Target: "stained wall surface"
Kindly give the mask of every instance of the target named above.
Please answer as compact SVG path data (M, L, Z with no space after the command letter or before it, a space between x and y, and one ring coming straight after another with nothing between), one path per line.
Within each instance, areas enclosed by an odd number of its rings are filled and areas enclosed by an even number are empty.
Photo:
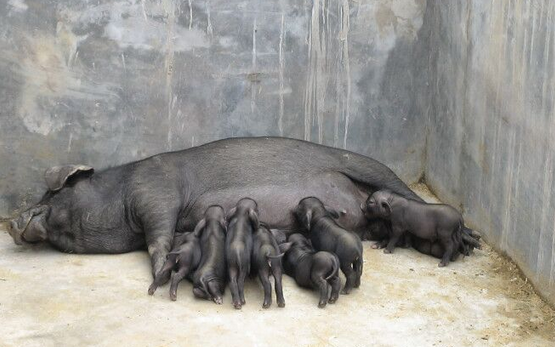
M555 152L555 3L549 0L511 1L428 1L424 31L430 44L428 101L427 157L425 173L426 181L441 199L462 208L467 221L483 232L490 243L513 258L544 296L555 302L555 197L553 184Z
M391 166L404 180L412 182L418 179L423 169L424 125L419 118L419 104L412 91L422 76L414 63L423 48L415 44L426 7L426 0L272 0L158 0L7 0L0 3L0 212L4 215L37 199L44 189L42 174L47 167L67 163L82 163L101 168L135 160L164 151L181 149L232 136L283 135L348 149L372 156Z

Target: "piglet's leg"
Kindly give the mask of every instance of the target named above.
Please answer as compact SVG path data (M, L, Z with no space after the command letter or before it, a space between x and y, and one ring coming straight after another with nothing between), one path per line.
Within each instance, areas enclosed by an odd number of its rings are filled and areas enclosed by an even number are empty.
M339 277L340 276L335 276L329 279L329 283L331 284L331 295L329 301L330 304L334 304L337 301L341 287L341 281Z
M264 308L268 308L271 306L272 300L271 288L271 284L269 280L269 274L264 271L260 271L259 274L259 279L262 285L263 285L264 293L264 298L262 307Z
M238 283L238 287L241 304L241 305L245 305L246 303L245 299L244 292L245 281L247 273L243 270L239 275Z
M195 297L202 299L210 299L209 295L202 290L201 288L195 287L193 289L193 293Z
M229 285L232 296L232 300L233 304L236 309L241 309L241 302L239 294L238 283L238 271L234 267L230 267L228 271L229 275Z
M452 241L450 240L446 242L445 247L444 245L445 251L443 257L441 261L438 265L439 267L443 267L448 265L453 254L454 249L454 245Z
M320 294L320 297L318 305L319 308L324 308L326 305L328 301L328 297L329 285L326 280L322 277L316 277L316 279L313 275L312 281L315 288L317 288Z
M378 241L371 245L371 248L374 249L382 249L387 246L388 242L388 240L386 239L384 240Z
M393 232L389 241L386 248L385 247L384 253L393 253L393 251L399 240L401 235L402 235L402 232Z
M341 264L341 269L344 274L346 278L346 283L344 288L342 292L340 293L345 294L349 294L353 288L356 282L356 277L357 277L355 272L351 265L352 264Z
M170 298L172 301L176 301L177 297L177 290L179 282L189 273L190 267L187 265L180 267L178 271L173 273L172 274L171 278L170 293Z
M278 307L285 307L285 303L282 286L282 276L281 269L279 270L275 269L273 270L273 274L275 285L275 289L277 300Z
M222 297L223 295L218 284L215 280L211 281L207 283L208 290L211 296L213 301L217 304L220 305L224 302Z

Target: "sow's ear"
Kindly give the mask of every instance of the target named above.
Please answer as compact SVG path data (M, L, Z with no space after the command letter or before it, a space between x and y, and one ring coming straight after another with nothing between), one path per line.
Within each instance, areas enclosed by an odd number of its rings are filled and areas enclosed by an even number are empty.
M50 191L57 191L63 188L63 187L69 178L78 174L82 172L93 172L94 170L92 167L84 165L67 165L65 166L58 166L52 167L46 170L44 175L47 186Z

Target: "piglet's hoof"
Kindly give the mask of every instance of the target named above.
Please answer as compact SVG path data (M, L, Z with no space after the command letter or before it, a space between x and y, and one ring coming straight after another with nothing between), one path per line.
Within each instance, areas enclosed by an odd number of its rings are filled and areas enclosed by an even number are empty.
M325 308L326 306L326 302L320 302L318 305L319 308Z
M221 305L223 304L223 299L219 297L215 298L213 300L216 304Z
M267 309L272 305L269 303L263 303L262 307L265 309Z
M341 294L346 295L350 294L350 290L344 289L341 291Z
M330 298L328 302L330 304L335 304L337 300L337 298Z
M155 292L157 288L154 286L150 286L148 290L148 295L153 295Z
M239 303L234 303L233 305L235 309L236 309L240 310L242 307L243 306Z
M285 307L285 302L278 302L278 307L282 308Z
M379 249L380 247L379 248L379 243L375 242L377 243L373 243L371 246L372 249Z
M444 267L448 264L446 264L442 262L441 261L438 265L438 267Z
M391 254L392 252L386 248L385 250L384 248L384 253L387 254Z

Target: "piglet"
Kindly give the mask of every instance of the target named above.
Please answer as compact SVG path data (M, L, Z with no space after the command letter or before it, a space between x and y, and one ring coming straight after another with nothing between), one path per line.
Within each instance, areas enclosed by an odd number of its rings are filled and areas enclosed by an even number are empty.
M198 267L193 276L193 293L196 297L209 300L213 300L216 304L222 304L224 299L222 299L225 288L226 272L225 247L225 234L226 226L225 213L222 207L218 205L208 206L205 212L203 219L199 221L194 230L200 232L201 255L201 259Z
M428 247L431 254L443 250L442 259L439 264L440 267L448 265L451 260L457 258L459 247L463 247L463 254L469 253L462 239L462 232L464 225L462 215L451 206L443 204L430 204L414 200L410 200L389 191L381 190L373 193L366 201L365 208L368 216L386 219L391 221L391 236L384 252L392 253L398 240L405 231L421 239L433 242L439 241L441 248L436 247Z
M228 212L228 231L226 237L226 256L230 289L231 291L233 304L236 309L240 309L246 302L244 296L244 284L246 276L250 273L252 246L252 233L259 228L259 224L257 204L253 199L247 198L243 198L237 202L235 207Z
M347 295L353 288L359 288L363 269L363 250L362 243L359 236L354 233L343 228L336 223L335 219L339 218L339 213L331 208L323 204L318 198L312 197L308 197L301 200L294 211L297 218L305 228L309 230L311 243L316 250L332 252L336 254L339 259L341 269L346 278L346 283L342 293Z
M329 301L330 305L337 301L341 287L341 281L338 275L339 265L339 259L335 254L324 251L315 251L308 240L301 234L292 234L286 243L280 244L280 251L284 252L283 265L286 274L294 278L297 284L302 287L309 288L313 288L319 290L320 296L318 307L323 309ZM328 301L328 294L331 286L331 295Z
M199 241L199 235L200 231L197 227L193 232L189 232L179 235L174 238L174 244L173 248L168 255L165 263L162 269L155 278L148 291L149 295L153 295L156 290L164 281L167 277L169 272L172 270L170 292L170 297L174 302L177 298L177 291L178 285L181 280L195 271L199 264L201 259L201 249Z
M276 295L277 299L278 307L285 307L285 302L282 287L282 267L281 260L283 253L280 254L278 243L266 225L262 224L253 234L253 247L251 261L251 274L258 275L260 281L264 289L264 295L263 308L269 308L272 302L271 285L269 278L271 274L274 278Z

